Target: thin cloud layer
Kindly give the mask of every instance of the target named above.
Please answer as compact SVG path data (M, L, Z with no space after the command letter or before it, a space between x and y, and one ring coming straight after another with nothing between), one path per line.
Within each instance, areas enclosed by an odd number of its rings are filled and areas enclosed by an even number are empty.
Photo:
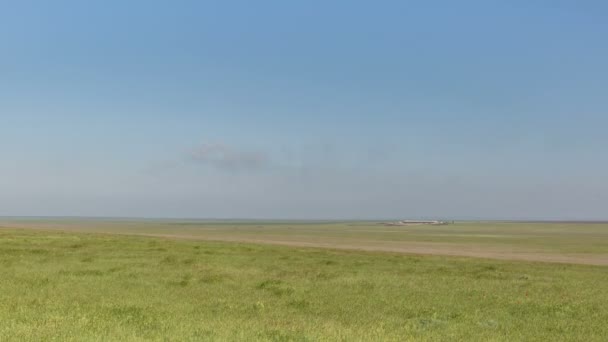
M229 169L247 169L260 167L268 163L268 158L264 153L241 150L221 143L217 143L215 144L204 144L195 149L191 152L190 156L193 161L218 168Z

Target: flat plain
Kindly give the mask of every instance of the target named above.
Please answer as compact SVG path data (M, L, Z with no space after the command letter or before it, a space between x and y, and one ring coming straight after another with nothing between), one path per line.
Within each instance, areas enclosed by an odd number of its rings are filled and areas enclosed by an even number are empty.
M309 341L498 340L558 340L605 341L608 337L608 223L460 222L443 226L385 226L375 222L322 222L66 219L18 219L0 218L0 340L220 340Z

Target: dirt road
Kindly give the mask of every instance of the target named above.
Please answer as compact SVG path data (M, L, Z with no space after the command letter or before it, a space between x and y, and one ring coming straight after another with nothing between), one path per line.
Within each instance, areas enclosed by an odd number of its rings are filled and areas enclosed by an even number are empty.
M334 249L373 252L383 252L419 255L428 255L458 257L467 257L491 259L555 263L597 265L608 266L608 255L602 254L561 254L555 253L517 250L487 246L463 245L448 243L444 243L405 241L394 242L366 241L338 241L334 239L322 241L310 241L294 239L289 239L279 236L262 236L258 238L226 235L215 236L207 235L198 235L122 232L95 230L85 230L74 227L38 227L30 225L12 225L1 227L0 229L31 229L51 231L67 231L71 232L150 237L210 241L217 241L274 245L297 247Z

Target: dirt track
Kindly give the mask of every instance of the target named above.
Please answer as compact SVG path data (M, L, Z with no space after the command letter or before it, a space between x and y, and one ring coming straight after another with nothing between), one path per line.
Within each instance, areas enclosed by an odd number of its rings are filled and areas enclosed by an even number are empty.
M305 241L289 240L276 237L253 238L240 236L213 236L178 234L141 233L129 232L122 233L97 230L93 230L88 233L133 236L140 236L164 238L209 241L218 241L274 245L298 247L319 248L373 252L385 252L418 255L428 255L493 259L555 263L608 266L608 255L602 254L561 254L545 252L519 251L500 249L485 246L481 247L469 245L465 246L447 243L430 243L401 241L397 243L370 241L358 241L354 243L335 241ZM85 230L72 228L47 227L35 227L28 225L9 225L0 228L11 229L31 229L51 231L65 231L83 233L87 233Z
M157 234L124 234L129 235L195 240L236 242L275 245L298 247L321 248L347 250L356 250L370 252L385 252L422 255L429 255L463 257L484 258L489 259L512 260L556 263L597 265L604 266L608 265L608 256L598 255L563 255L543 253L494 251L488 249L472 250L464 249L457 246L450 246L446 244L437 244L434 247L432 244L404 243L397 247L393 246L371 245L361 244L353 245L337 243L328 243L297 241L266 239L238 238L225 237L219 238L211 238L199 236L185 235Z

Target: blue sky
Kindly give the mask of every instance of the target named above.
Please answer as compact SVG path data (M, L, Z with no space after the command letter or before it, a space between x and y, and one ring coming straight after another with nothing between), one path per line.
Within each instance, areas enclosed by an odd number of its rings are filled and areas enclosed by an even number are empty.
M608 43L608 5L602 1L256 1L26 1L0 3L0 215L43 215L234 218L394 218L608 219L608 131Z

